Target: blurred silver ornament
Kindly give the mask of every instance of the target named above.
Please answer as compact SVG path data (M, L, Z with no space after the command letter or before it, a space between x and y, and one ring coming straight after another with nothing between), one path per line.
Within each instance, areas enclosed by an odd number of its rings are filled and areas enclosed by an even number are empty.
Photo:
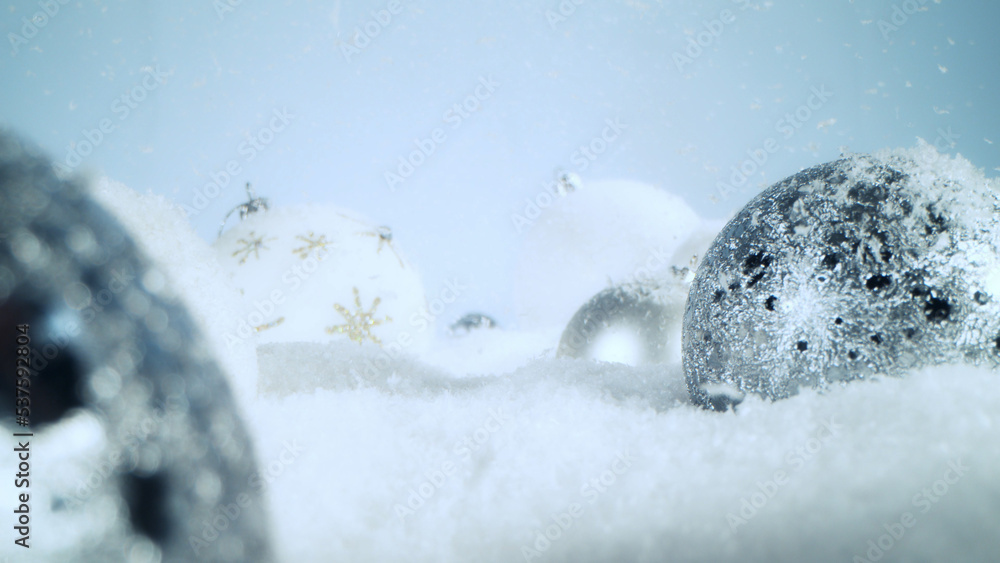
M748 203L715 239L694 279L684 316L683 362L693 402L722 411L751 393L773 400L795 395L801 386L819 388L876 374L901 375L919 366L956 362L998 366L1000 348L1000 200L980 172L963 159L949 159L924 143L916 149L881 152L875 155L854 155L800 172L768 188Z
M556 191L559 196L565 196L582 188L583 183L581 178L578 174L560 169L556 171Z
M261 487L254 487L255 463L253 448L228 385L186 311L163 291L163 274L151 268L120 225L91 199L81 183L57 178L50 163L4 133L0 138L0 331L24 324L30 336L30 427L15 427L11 409L0 412L0 421L12 431L33 433L23 442L41 441L60 451L58 468L32 464L30 484L32 522L49 522L61 540L56 545L32 543L33 561L103 562L143 560L171 562L272 561ZM14 338L5 334L0 344L0 358L10 369L0 389L0 402L15 405Z
M687 287L681 280L661 281L644 280L629 282L602 290L581 307L569 322L561 337L556 356L638 365L678 362L680 354L681 322ZM682 278L689 271L685 268L675 273L675 277Z
M479 329L491 329L497 327L497 322L491 317L482 313L470 313L465 315L449 326L449 334L453 336L458 336L466 334Z

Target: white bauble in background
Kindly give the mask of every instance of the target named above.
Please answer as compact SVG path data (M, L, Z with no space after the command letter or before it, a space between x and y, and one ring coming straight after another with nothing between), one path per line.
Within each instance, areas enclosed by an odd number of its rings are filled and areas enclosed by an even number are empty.
M687 266L690 256L675 265L674 254L702 224L696 213L679 197L647 184L631 181L585 182L580 188L554 199L524 231L524 237L515 277L515 296L518 321L522 328L565 326L577 309L597 293L610 285L661 272L666 275L672 265Z
M405 260L387 227L379 227L347 210L327 205L300 205L273 209L252 214L225 232L214 244L219 259L243 295L245 308L240 330L231 337L240 339L257 337L260 342L325 341L342 339L382 346L394 352L418 353L430 339L433 328L421 316L427 307L421 277L412 264Z

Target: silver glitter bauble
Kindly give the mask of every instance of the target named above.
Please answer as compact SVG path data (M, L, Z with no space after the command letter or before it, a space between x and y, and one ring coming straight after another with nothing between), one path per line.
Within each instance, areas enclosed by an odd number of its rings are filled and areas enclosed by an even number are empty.
M255 455L228 385L185 310L164 292L164 274L150 267L120 225L92 200L80 182L59 180L50 162L24 149L18 141L0 132L0 358L4 365L0 399L4 406L0 419L8 434L30 432L31 436L13 438L45 451L31 454L30 487L33 561L113 562L142 560L172 562L213 561L272 561L261 486L255 486ZM29 426L13 419L16 383L30 389ZM30 358L30 372L15 371L15 359ZM16 472L3 463L16 459L11 455L0 461L6 475Z
M1000 201L981 172L960 157L952 160L923 143L917 148L851 156L800 172L772 186L749 202L715 239L694 279L684 317L683 364L693 402L722 411L749 392L773 400L795 395L801 386L818 388L875 374L900 375L920 366L958 362L996 366L1000 357Z
M581 358L602 361L611 361L633 365L664 363L679 360L681 323L686 287L679 283L660 283L645 281L636 281L609 288L598 293L577 311L563 332L557 351L557 357Z

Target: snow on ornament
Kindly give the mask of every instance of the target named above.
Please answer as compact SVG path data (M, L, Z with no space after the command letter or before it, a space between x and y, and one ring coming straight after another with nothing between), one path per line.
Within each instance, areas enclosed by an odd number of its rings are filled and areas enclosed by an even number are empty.
M137 245L152 262L156 270L163 273L165 280L164 294L181 301L197 323L208 345L216 352L216 357L245 409L257 396L258 367L255 342L247 341L241 346L227 346L225 335L239 325L239 314L242 310L242 299L227 280L209 243L196 233L181 207L160 195L138 193L122 183L102 177L93 188L92 195L98 203L119 220Z
M564 197L553 198L550 206L540 210L531 224L521 229L524 238L516 270L515 293L517 316L522 328L564 327L579 306L608 285L635 278L638 271L666 272L671 265L686 266L690 255L676 264L674 255L691 233L701 227L701 220L681 198L661 189L642 183L630 181L581 182L573 180L574 189L563 189Z
M683 364L693 402L721 411L750 393L773 400L795 395L801 386L817 388L878 374L899 376L922 366L958 362L996 367L1000 358L1000 199L982 173L962 157L947 158L922 141L917 148L856 155L804 170L772 186L750 201L716 238L693 281L684 320Z
M214 244L218 258L243 296L246 308L239 328L229 339L259 338L260 342L323 341L343 339L417 353L428 341L432 333L426 322L413 323L427 307L421 278L415 268L404 260L388 227L376 226L346 210L328 205L302 205L276 208L248 215L224 233Z
M556 353L557 357L579 358L636 365L667 363L679 363L681 355L681 331L687 287L683 280L689 271L685 268L677 270L672 280L666 282L649 280L628 282L599 292L577 311L562 334Z

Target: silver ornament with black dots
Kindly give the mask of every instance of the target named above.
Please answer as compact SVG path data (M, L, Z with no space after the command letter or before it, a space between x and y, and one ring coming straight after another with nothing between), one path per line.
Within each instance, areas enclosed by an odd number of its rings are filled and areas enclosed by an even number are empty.
M800 172L770 187L749 202L715 239L694 279L684 316L683 363L693 403L723 411L750 393L774 400L795 395L802 386L820 388L877 374L902 375L921 366L961 362L998 366L1000 355L1000 199L980 172L962 158L948 159L924 143L916 149L880 152L876 155L853 155Z

